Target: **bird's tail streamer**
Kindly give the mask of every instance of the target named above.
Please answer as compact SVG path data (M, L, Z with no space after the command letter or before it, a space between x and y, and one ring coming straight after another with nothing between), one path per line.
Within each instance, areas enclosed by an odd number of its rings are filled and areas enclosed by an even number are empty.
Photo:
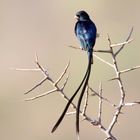
M88 83L89 78L90 76L91 68L91 64L93 64L93 58L92 51L87 53L89 53L88 56L89 54L89 59L87 60L89 60L86 74L85 83L84 82L83 88L80 95L77 106L76 115L76 132L78 136L79 134L79 119L80 109L81 103L85 90Z

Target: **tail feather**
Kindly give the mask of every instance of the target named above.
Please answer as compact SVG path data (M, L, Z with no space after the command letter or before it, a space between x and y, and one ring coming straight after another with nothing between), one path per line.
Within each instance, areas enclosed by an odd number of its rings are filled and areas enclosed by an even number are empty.
M92 52L93 54L93 49L89 49L87 53L88 53L88 60L89 60L92 65L93 63L93 56Z
M73 95L69 100L64 109L61 115L56 123L53 128L51 132L52 133L56 130L64 118L65 115L71 103L77 94L83 84L84 84L83 88L78 101L76 115L76 131L78 135L79 133L79 119L80 107L84 92L85 92L85 89L89 79L91 69L91 65L93 62L92 52L91 50L89 54L88 52L89 59L87 60L89 60L87 69L83 79L79 86Z
M79 120L80 108L82 99L87 85L89 80L91 69L91 65L93 61L92 53L90 53L89 56L89 60L87 70L86 74L87 72L87 77L86 77L84 85L79 98L77 106L76 117L76 132L78 136L79 134Z

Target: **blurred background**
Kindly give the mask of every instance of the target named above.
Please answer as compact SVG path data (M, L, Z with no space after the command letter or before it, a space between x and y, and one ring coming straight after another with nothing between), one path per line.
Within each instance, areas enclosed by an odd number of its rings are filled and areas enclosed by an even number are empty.
M39 82L44 76L38 72L24 72L11 70L11 68L36 68L34 54L37 52L40 62L48 71L51 77L56 80L62 72L69 59L72 61L69 70L70 74L70 78L64 92L70 97L77 87L81 80L86 69L87 61L86 53L67 47L71 45L79 47L79 43L74 34L74 29L75 21L74 16L77 11L84 10L88 12L92 20L96 23L100 36L97 40L96 49L107 49L108 45L107 34L109 34L113 43L119 43L124 41L129 33L133 25L134 31L132 37L134 39L132 43L127 45L117 57L118 63L121 70L135 66L140 64L140 49L139 45L140 27L139 29L140 21L139 15L140 11L140 0L120 0L116 1L108 0L88 0L84 1L78 0L63 0L59 1L53 0L0 0L0 64L1 68L0 77L0 140L50 140L65 139L69 140L76 139L75 130L75 115L66 117L56 132L52 136L51 130L62 111L66 103L64 99L57 93L54 93L50 95L31 102L24 102L25 99L45 92L53 88L48 81L27 96L24 95L25 92ZM108 82L107 80L114 77L114 71L108 66L95 58L90 81L90 86L97 91L101 80L103 83L103 95L108 98L113 102L117 104L119 102L120 94L116 80L113 82ZM119 118L118 123L113 130L114 135L120 140L124 140L139 139L140 135L140 127L139 123L140 113L140 106L133 106L135 107L123 108L123 113ZM140 101L140 85L140 70L136 70L123 75L122 77L126 94L126 102ZM87 121L82 121L80 127L80 132L81 140L88 139L104 140L105 136L97 127L93 127ZM107 127L113 116L113 107L104 102L103 115L103 124ZM89 102L89 109L88 113L90 117L97 118L98 102L98 97L90 97ZM106 60L111 61L110 55L104 54L97 54Z

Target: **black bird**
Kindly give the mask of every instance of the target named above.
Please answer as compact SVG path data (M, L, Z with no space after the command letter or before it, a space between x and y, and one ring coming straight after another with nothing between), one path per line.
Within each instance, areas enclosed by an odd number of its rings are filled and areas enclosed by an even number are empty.
M77 20L75 27L75 32L76 36L80 42L81 46L81 50L82 49L86 51L87 51L88 57L88 64L86 72L84 77L81 83L73 95L70 99L65 107L63 112L62 113L60 117L54 126L52 130L52 134L55 131L63 119L70 105L74 98L75 97L82 86L83 84L83 87L78 101L76 113L76 131L78 135L79 133L79 121L80 107L81 103L86 87L87 86L90 75L91 69L91 64L93 64L93 57L92 52L93 54L93 48L95 44L96 40L97 29L96 28L95 24L91 20L88 14L84 11L80 11L76 13L75 17Z

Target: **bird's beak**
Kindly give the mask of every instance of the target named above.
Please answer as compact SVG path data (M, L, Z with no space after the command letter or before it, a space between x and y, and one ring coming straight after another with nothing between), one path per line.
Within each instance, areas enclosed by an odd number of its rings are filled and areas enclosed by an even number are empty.
M79 17L75 15L74 18L78 20L79 18Z

